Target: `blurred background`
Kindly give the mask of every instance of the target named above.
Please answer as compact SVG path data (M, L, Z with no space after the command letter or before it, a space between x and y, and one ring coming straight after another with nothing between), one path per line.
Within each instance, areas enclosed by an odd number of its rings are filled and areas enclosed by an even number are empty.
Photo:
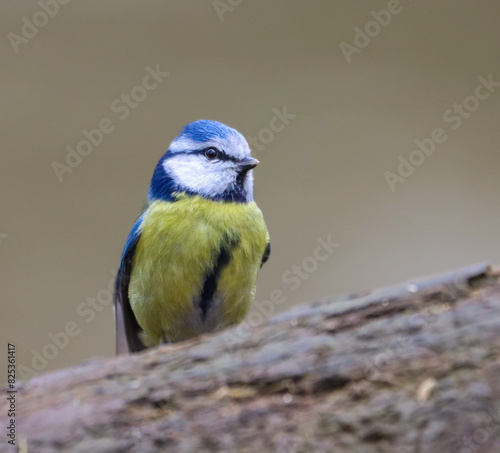
M264 214L272 239L272 255L260 274L257 302L268 299L275 289L283 291L286 302L275 306L276 312L317 299L377 287L480 262L500 263L500 216L498 198L500 191L500 58L499 1L377 0L333 2L329 0L175 1L21 0L1 3L1 82L0 251L0 334L5 350L8 342L16 344L19 377L63 367L94 356L114 355L114 322L110 292L124 242L142 206L155 164L184 124L200 118L219 120L237 129L248 138L261 165L255 171L255 198ZM321 241L335 243L328 252L316 250ZM436 149L429 156L418 150L416 139L428 150ZM0 354L1 370L6 369L6 354ZM440 143L428 141L434 132Z

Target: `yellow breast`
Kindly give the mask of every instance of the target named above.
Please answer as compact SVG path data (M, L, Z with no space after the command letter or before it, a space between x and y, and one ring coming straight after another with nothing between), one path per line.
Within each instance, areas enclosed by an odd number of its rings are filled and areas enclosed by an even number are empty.
M155 201L148 208L140 228L141 234L135 253L129 287L129 297L133 311L150 344L158 344L163 338L169 341L177 341L192 337L204 332L215 330L240 322L245 316L254 297L258 272L268 240L268 233L260 210L254 202L246 203L215 202L199 197L180 195L176 202ZM199 302L205 280L214 269L222 243L228 242L233 244L229 261L221 270L217 280L217 287L206 318L202 318Z

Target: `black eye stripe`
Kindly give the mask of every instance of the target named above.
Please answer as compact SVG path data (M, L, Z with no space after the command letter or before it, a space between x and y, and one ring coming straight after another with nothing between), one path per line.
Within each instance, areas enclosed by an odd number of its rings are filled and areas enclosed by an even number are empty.
M212 146L199 150L195 150L182 153L175 153L178 154L187 154L196 155L196 154L205 156L205 152L209 149L215 149L220 152L218 159L224 161L232 161L234 162L238 160L234 157L229 156L223 151Z
M234 159L228 156L225 152L218 149L214 147L209 147L202 150L196 151L194 152L197 154L202 154L210 160L215 160L215 159L227 161L228 160L234 160ZM208 156L209 151L214 149L217 154L212 157Z

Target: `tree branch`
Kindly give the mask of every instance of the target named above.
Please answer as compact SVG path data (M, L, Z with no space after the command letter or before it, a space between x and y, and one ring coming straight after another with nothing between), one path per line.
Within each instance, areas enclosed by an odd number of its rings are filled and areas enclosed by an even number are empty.
M105 360L96 360L54 373L40 376L22 385L18 395L18 443L25 441L28 452L184 452L349 452L360 453L397 452L401 453L500 452L500 274L483 265L477 265L457 272L334 300L328 300L282 313L254 331L250 337L236 343L226 341L238 334L236 330L155 349L140 354ZM1 426L8 426L6 394L4 389L1 400ZM0 440L0 452L18 451L9 446L4 434Z

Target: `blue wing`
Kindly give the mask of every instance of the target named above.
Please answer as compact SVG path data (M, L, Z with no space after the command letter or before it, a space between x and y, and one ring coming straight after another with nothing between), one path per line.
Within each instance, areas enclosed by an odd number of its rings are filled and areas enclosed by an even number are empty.
M145 215L143 213L137 220L132 229L126 241L122 256L119 270L116 278L114 300L116 328L116 349L118 354L140 351L147 348L140 339L139 335L142 330L137 321L131 307L128 294L129 285L133 259L138 241L141 235L139 228Z

